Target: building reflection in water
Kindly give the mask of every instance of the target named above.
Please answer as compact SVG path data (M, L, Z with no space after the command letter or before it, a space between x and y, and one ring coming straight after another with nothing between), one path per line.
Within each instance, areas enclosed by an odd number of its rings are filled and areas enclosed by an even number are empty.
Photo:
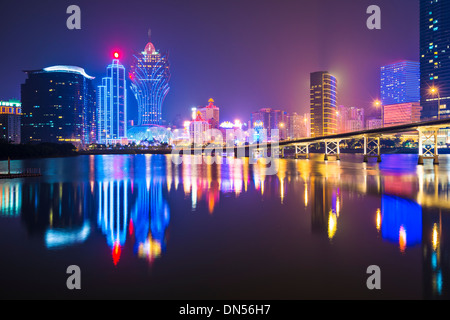
M382 195L381 206L381 228L382 238L393 243L398 243L400 251L404 253L407 247L413 247L422 242L422 207L416 203L412 201L393 196Z
M342 175L339 163L319 164L308 161L280 160L278 176L267 175L265 165L258 163L250 166L248 159L226 158L223 165L209 165L184 162L179 166L172 163L170 156L150 156L120 157L118 162L112 157L88 157L88 181L80 180L73 182L26 182L22 180L0 183L0 216L5 217L20 216L29 234L34 235L44 234L45 245L52 250L86 242L97 227L103 234L111 251L113 264L118 265L124 250L132 249L135 255L151 263L165 252L167 246L171 213L169 197L176 196L175 192L182 192L192 210L203 210L212 216L224 195L238 198L247 193L251 199L269 199L278 201L282 208L288 209L293 200L297 200L302 210L311 209L311 228L313 233L320 234L332 241L339 237L339 219L346 215L352 203L343 202L349 194L370 195L379 200L370 215L371 220L382 239L399 248L400 254L407 255L409 248L421 248L423 259L423 285L425 298L445 298L450 296L448 285L450 280L449 215L450 210L449 181L446 171L418 169L416 173L397 175L380 171L379 167L365 169L362 173Z
M324 177L311 177L310 181L312 201L311 202L311 228L314 233L322 233L326 234L331 241L335 237L338 227L338 219L340 212L342 203L340 189L331 181ZM307 189L305 189L305 194L307 194Z
M5 216L15 217L19 215L21 210L22 197L21 190L22 184L17 182L8 182L0 185L0 215Z

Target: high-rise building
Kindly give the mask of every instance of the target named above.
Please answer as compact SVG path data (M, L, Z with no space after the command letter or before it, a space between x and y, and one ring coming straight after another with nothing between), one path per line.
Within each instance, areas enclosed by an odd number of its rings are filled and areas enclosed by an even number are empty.
M303 135L302 137L302 132L303 116L299 115L298 114L294 112L294 113L290 115L289 136L290 139L298 139L304 137Z
M195 119L193 119L190 123L189 129L190 135L190 142L199 145L209 142L210 139L207 136L207 132L209 129L209 124L206 120L202 118L202 115L200 111L198 111Z
M419 62L409 61L402 61L397 63L381 67L381 95L382 105L391 105L401 103L416 102L420 101L420 66Z
M169 83L170 76L168 56L168 52L157 51L149 39L148 43L143 52L134 54L134 60L131 65L129 75L132 83L131 88L137 100L138 106L138 126L153 125L162 125L162 108L163 102L170 88Z
M198 111L201 112L202 118L207 121L212 129L219 129L219 113L220 109L216 106L214 105L214 101L211 97L211 99L209 99L208 104L207 106L203 108L199 108Z
M278 137L282 140L286 139L288 135L289 129L289 116L286 112L269 108L263 108L258 111L251 114L251 120L252 128L258 127L262 125L262 128L266 130L267 136L270 139L273 133L272 130L279 130Z
M388 105L383 106L383 127L412 123L420 121L422 107L420 106L420 102L413 102L409 103L404 103L400 104Z
M351 107L339 106L338 108L337 117L338 129L338 133L352 132L356 131L360 131L364 129L364 108Z
M422 120L438 118L438 109L441 117L450 117L450 1L446 0L420 0L420 54L421 92ZM435 87L435 91L430 89Z
M337 97L337 81L334 76L325 71L320 72L315 72L310 74L310 106L311 128L311 136L316 137L328 135L337 133L336 109Z
M107 77L102 78L102 85L98 86L97 95L97 109L98 137L97 139L99 143L113 143L118 141L127 137L127 98L126 81L125 68L120 62L118 53L115 53L113 61L107 68Z
M21 105L20 101L16 100L10 100L8 101L0 101L0 140L1 140L17 144L21 144Z
M96 141L96 107L95 90L91 80L95 78L87 75L84 69L77 67L60 65L32 71L24 71L29 76L21 87L22 114L22 141L31 142L69 142L79 146L85 145Z

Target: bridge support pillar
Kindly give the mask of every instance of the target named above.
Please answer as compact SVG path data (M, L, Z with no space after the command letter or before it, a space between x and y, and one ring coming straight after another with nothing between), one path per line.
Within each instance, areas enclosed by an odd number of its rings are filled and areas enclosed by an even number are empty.
M438 142L438 134L439 128L434 128L424 129L418 128L419 138L419 143L418 150L419 154L418 165L424 165L424 160L429 159L433 159L433 165L439 165Z
M381 158L380 142L380 138L379 136L375 137L364 136L364 157L363 162L368 162L370 157L377 158L377 162L379 163L382 161Z
M330 141L325 140L325 148L324 161L328 161L329 160L329 156L335 156L337 161L341 160L340 159L340 148L339 143L340 145L340 140L336 140Z
M305 159L309 159L309 144L296 144L295 147L295 158L297 159L301 156L305 157Z

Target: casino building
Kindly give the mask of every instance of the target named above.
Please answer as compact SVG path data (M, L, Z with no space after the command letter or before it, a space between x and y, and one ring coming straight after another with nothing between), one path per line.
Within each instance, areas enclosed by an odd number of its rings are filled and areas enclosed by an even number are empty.
M154 45L150 40L142 52L134 54L134 59L130 67L129 77L132 83L131 87L138 104L138 126L162 125L162 106L165 98L170 88L169 83L170 76L168 56L168 52L164 52L156 50ZM149 37L150 38L150 30Z
M98 134L97 139L99 143L107 144L121 142L127 137L127 97L125 69L119 60L119 55L116 51L113 61L107 68L107 77L102 78L102 85L98 86L97 95L97 126Z

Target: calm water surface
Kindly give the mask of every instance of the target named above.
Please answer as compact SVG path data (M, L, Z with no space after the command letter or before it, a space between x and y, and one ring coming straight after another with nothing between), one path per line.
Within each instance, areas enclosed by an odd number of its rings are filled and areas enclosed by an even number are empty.
M30 179L0 180L0 298L130 298L175 299L421 299L450 298L450 208L449 189L450 157L441 155L441 166L417 166L417 155L383 155L383 163L363 164L361 155L343 155L340 162L324 162L319 154L310 160L280 159L278 175L266 175L263 164L250 165L247 159L229 158L228 163L212 165L173 164L170 155L107 155L70 158L12 161L12 169L40 167L44 176ZM81 268L82 290L70 292L66 287L68 265L77 265ZM381 290L371 291L366 288L366 268L377 264L381 269ZM6 170L8 164L1 162L0 171Z

